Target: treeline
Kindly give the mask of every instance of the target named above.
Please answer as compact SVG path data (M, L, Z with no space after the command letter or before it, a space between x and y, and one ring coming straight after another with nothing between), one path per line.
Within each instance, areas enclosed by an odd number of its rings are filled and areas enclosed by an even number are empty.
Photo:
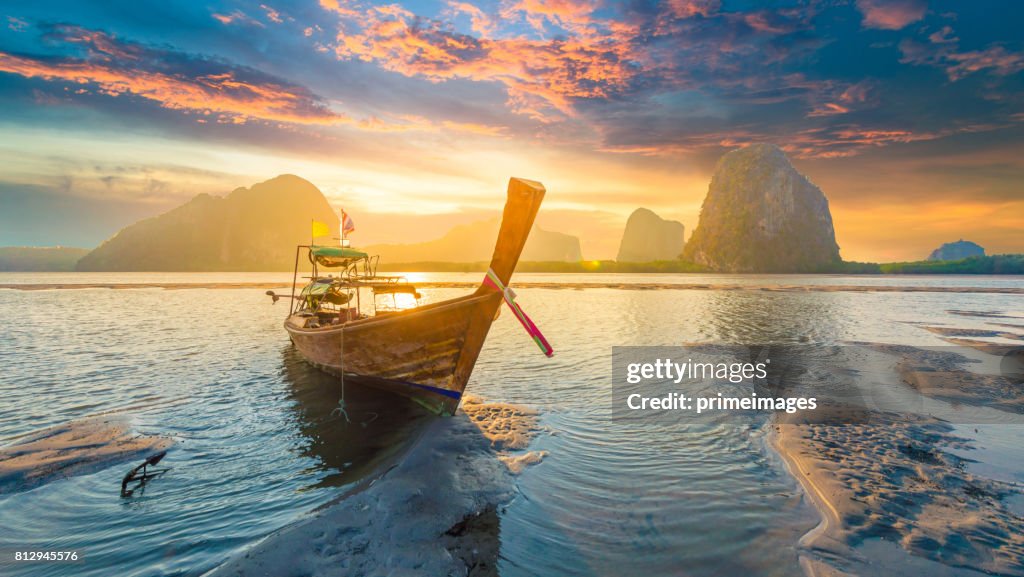
M841 261L818 267L807 272L817 274L970 274L1005 275L1024 274L1024 254L1008 254L1004 255L978 256L956 260L940 261L922 261L887 263L877 263L846 261Z
M879 265L882 274L983 274L1006 275L1024 274L1024 254L1007 254L1005 255L977 256L953 261L929 261L894 263L887 263Z

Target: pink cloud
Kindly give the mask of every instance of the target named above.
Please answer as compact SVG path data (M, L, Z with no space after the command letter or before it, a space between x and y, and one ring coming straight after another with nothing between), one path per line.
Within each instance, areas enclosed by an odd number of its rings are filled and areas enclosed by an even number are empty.
M991 46L983 50L947 54L945 58L950 64L946 69L948 77L954 81L976 72L986 70L999 76L1009 76L1024 70L1024 55L1014 52L1010 52L1001 46Z
M264 28L264 24L256 20L239 10L235 10L226 14L216 13L212 13L211 16L222 24L229 25L237 23L241 23Z
M693 17L698 15L707 17L717 12L721 6L720 0L668 0L668 8L674 17L683 19Z
M997 76L1009 76L1024 70L1024 53L1010 51L1000 45L990 45L984 49L960 52L954 37L950 40L931 44L925 44L906 39L900 43L901 57L900 62L905 64L934 66L943 69L950 81L955 82L975 73L986 71Z
M856 5L862 14L864 27L888 30L899 30L914 22L921 20L927 11L927 4L922 0L857 0Z

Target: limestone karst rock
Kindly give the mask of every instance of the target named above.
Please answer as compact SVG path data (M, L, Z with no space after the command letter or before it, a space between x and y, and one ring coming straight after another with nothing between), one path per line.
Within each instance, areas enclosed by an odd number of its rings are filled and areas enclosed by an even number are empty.
M201 194L179 207L158 216L140 221L123 229L77 262L78 271L243 271L292 270L296 245L310 243L311 218L327 223L335 237L339 233L339 214L332 209L319 189L311 183L295 175L283 175L247 188L238 188L224 198Z
M815 271L841 260L827 200L822 191L797 171L778 147L768 144L756 144L732 151L723 156L718 163L702 208L699 222L684 250L684 258L722 272L792 272Z
M662 219L652 211L645 208L638 208L629 216L623 235L616 260L620 262L644 262L679 259L684 246L684 226L681 222Z

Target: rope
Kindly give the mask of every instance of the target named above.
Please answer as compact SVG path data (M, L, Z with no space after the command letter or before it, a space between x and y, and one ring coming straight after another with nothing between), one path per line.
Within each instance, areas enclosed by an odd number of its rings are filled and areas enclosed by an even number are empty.
M345 419L347 423L352 423L345 409L345 372L344 349L344 340L345 342L344 328L342 328L340 338L341 358L340 356L341 374L341 398L339 401L338 407L331 411L332 417L336 412L341 414ZM346 308L346 316L348 314Z

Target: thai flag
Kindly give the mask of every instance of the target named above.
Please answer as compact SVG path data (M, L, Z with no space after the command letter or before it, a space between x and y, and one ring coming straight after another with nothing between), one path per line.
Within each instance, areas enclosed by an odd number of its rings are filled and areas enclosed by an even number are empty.
M342 221L342 231L343 235L350 233L355 231L355 227L354 222L350 215L343 210L341 211Z

